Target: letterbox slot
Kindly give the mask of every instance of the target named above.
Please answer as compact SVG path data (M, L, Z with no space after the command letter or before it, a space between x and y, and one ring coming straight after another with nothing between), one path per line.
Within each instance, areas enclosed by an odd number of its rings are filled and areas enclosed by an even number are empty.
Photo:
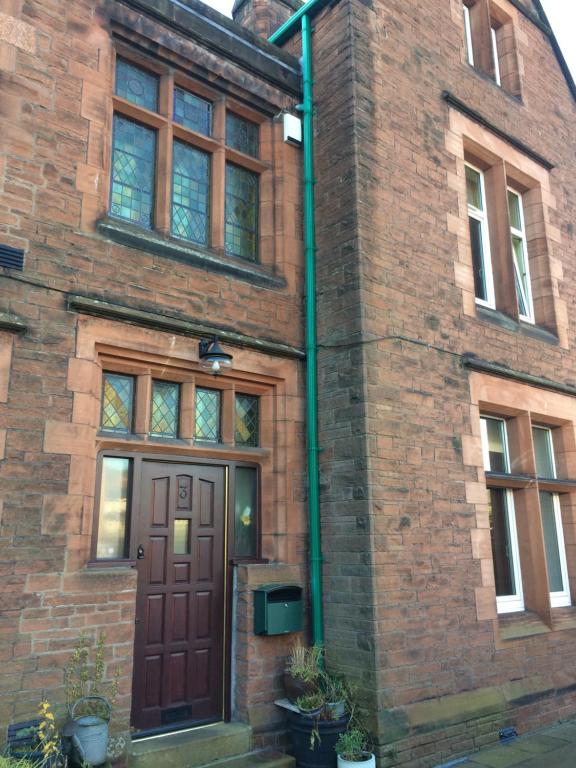
M292 602L301 599L301 588L297 587L293 588L280 589L269 594L268 601L270 603Z

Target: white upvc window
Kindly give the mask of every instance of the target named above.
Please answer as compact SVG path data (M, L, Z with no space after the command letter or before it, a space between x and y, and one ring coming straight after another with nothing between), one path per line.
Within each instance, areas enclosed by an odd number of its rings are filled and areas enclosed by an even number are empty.
M497 31L495 27L491 26L491 40L492 50L494 65L494 71L495 81L497 85L501 87L501 81L500 68L498 47L497 38Z
M473 267L476 303L485 307L495 308L495 300L486 201L484 175L481 170L466 162L465 169L469 228Z
M519 318L530 323L535 323L529 268L529 264L522 196L512 188L508 187L507 191L510 228L514 270Z
M474 66L474 59L472 39L472 31L469 7L463 2L463 13L465 36L468 63L472 66Z
M571 601L560 501L559 494L551 492L539 490L540 505L548 579L550 591L550 603L552 607L559 607L571 605ZM532 427L537 476L546 479L557 479L551 428L537 426Z
M489 518L496 592L497 613L505 613L524 611L524 604L513 490L508 488L492 487L488 489ZM506 474L510 474L510 467L506 426L504 419L486 416L482 416L480 420L484 465L485 471Z

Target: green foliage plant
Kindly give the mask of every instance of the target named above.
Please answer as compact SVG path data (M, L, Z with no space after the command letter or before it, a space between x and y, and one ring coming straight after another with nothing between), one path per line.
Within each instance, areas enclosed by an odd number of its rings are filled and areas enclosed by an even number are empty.
M309 647L304 646L300 644L297 644L292 647L290 656L288 658L286 670L293 677L308 683L319 683L321 678L322 670L323 648L317 645Z
M365 760L368 749L368 738L366 732L359 728L353 728L349 729L340 735L336 744L336 753L344 759L350 762L361 762Z
M87 696L103 696L113 708L117 698L119 684L118 680L120 669L116 668L113 680L105 682L105 637L102 633L97 640L92 655L90 639L86 634L82 634L75 647L68 665L65 670L65 683L67 707L70 715L75 702ZM75 715L85 714L107 716L107 709L95 702L88 702L80 713L77 709Z

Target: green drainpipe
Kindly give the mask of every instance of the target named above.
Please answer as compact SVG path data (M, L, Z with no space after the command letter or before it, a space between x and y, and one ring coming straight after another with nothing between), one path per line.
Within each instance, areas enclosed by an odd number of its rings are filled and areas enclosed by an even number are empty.
M302 110L303 118L304 202L305 237L306 335L307 374L306 387L306 404L307 426L310 559L310 571L312 638L314 644L321 646L324 642L321 536L319 497L318 433L317 420L317 355L315 258L316 252L314 188L313 125L313 94L311 22L307 11L319 0L310 0L269 38L270 42L276 42L301 19L302 45L303 100Z

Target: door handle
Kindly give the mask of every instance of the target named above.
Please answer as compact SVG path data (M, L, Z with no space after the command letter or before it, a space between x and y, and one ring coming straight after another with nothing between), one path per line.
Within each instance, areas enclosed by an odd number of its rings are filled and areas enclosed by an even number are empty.
M137 559L139 560L144 559L144 549L142 545L140 545L137 550Z

